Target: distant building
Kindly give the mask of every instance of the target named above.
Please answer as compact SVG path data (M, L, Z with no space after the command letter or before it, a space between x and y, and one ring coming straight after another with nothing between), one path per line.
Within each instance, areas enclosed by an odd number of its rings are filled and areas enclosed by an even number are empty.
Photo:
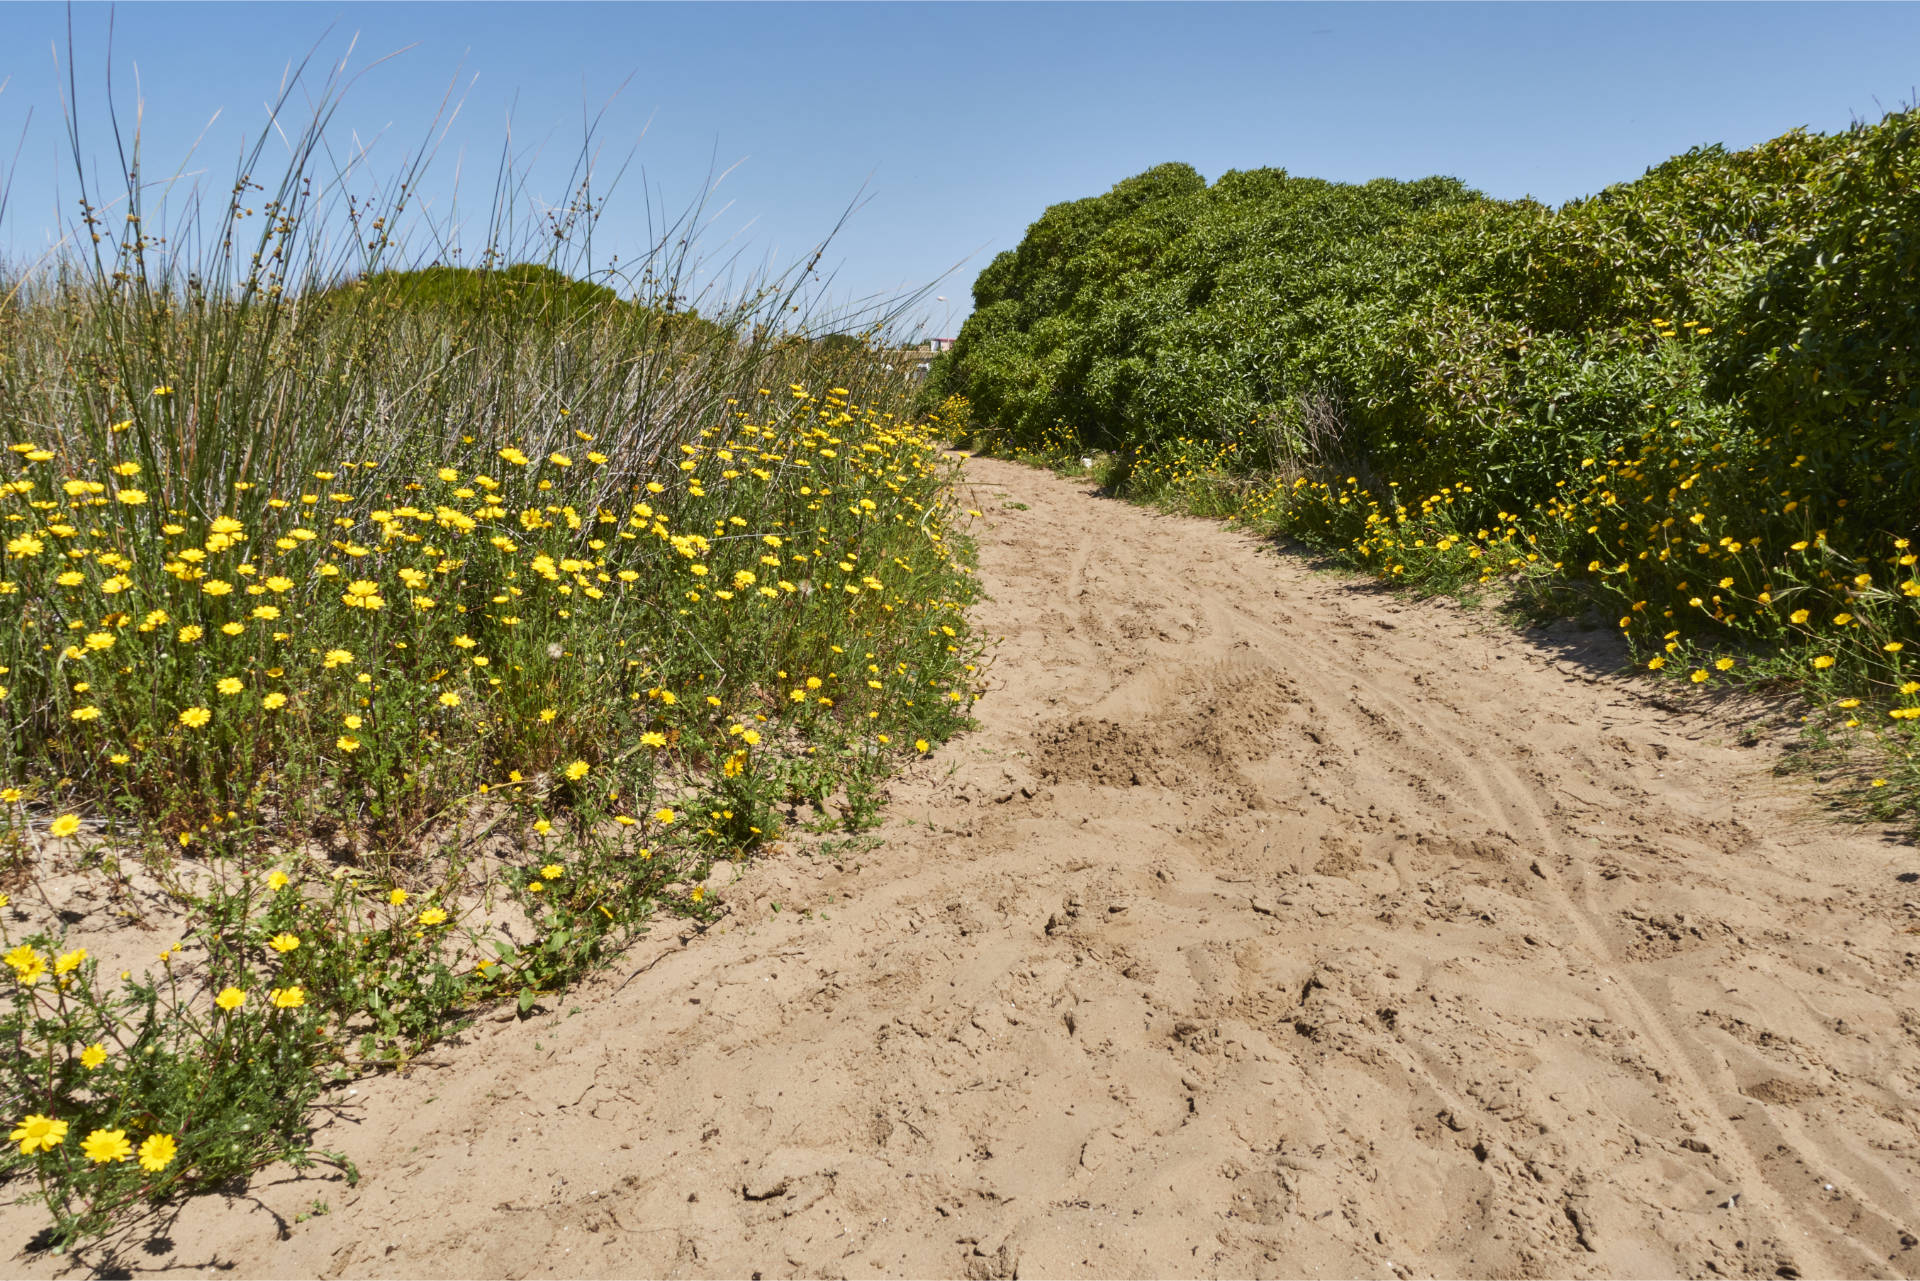
M930 370L933 357L951 350L956 340L950 337L943 338L930 338L914 353L921 357L908 375L911 381L917 381L926 377Z
M934 338L922 340L914 344L876 350L884 355L885 362L909 383L917 382L925 378L930 372L933 361L940 355L952 350L956 342L955 338Z

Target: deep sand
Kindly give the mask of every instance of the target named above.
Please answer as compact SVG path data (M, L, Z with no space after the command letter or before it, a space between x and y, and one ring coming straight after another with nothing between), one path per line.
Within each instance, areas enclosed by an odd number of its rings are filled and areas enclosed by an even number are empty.
M319 1136L360 1163L362 1184L268 1171L241 1195L203 1197L90 1265L280 1276L768 1275L1916 1275L1920 1226L1920 857L1883 830L1836 826L1728 713L1662 711L1648 682L1617 682L1605 634L1522 635L1484 614L1397 599L1221 528L1094 498L1083 485L997 461L968 462L987 592L976 620L1000 645L976 731L898 777L880 842L829 857L794 847L760 859L720 892L731 914L707 934L643 941L618 968L525 1022L488 1020L406 1076L363 1081ZM17 1207L0 1214L8 1273L73 1271L70 1261L18 1252L41 1220Z

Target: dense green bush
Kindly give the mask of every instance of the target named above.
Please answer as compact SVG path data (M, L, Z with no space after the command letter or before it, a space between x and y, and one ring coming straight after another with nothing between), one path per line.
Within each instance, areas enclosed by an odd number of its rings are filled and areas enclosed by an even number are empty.
M618 314L649 342L671 342L686 348L735 341L739 324L715 323L690 308L676 307L657 297L640 300L623 299L608 283L574 278L548 265L520 263L498 269L439 266L373 272L326 292L339 309L364 312L370 304L413 314L436 312L451 315L463 323L520 328L569 326Z
M573 278L551 267L523 262L498 270L442 266L376 272L355 282L355 286L416 307L444 307L459 310L478 311L509 302L527 313L545 310L588 311L618 303L618 293L607 285Z
M1460 184L1445 179L1352 186L1290 178L1278 169L1230 173L1209 189L1188 166L1166 164L1119 185L1106 196L1053 207L1035 224L1020 247L995 259L975 283L976 311L963 328L955 351L930 380L933 395L966 394L978 417L1018 441L1036 440L1059 422L1071 423L1089 444L1111 447L1190 434L1226 434L1290 396L1296 383L1324 378L1331 359L1317 341L1325 312L1394 286L1376 276L1373 247L1381 233L1426 209L1473 200Z
M1834 520L1844 498L1855 523L1902 535L1920 532L1920 183L1920 115L1909 112L1830 141L1826 153L1798 190L1804 202L1817 204L1823 214L1763 271L1752 273L1728 302L1725 323L1731 331L1714 364L1715 391L1739 403L1752 423L1795 430L1790 449L1831 480Z
M1486 199L1447 178L1349 185L1294 178L1277 169L1227 173L1209 189L1188 166L1161 165L1099 197L1053 207L976 281L976 312L930 381L930 396L966 395L978 419L1009 443L1031 444L1063 424L1086 446L1130 449L1182 436L1228 440L1258 420L1284 425L1298 417L1300 399L1320 389L1336 392L1374 469L1414 488L1478 476L1490 508L1540 501L1577 461L1681 414L1716 419L1716 430L1753 430L1809 398L1804 386L1849 343L1868 353L1901 340L1894 327L1915 324L1911 306L1891 306L1874 321L1839 314L1872 274L1889 300L1912 269L1913 239L1873 231L1911 225L1911 120L1898 117L1836 138L1796 132L1744 152L1706 146L1665 162L1639 179L1561 208ZM1847 387L1822 389L1830 416L1872 401L1881 415L1911 401L1910 378L1867 361ZM1694 320L1715 342L1663 342L1660 322ZM1825 315L1821 336L1794 344L1801 322ZM1869 240L1875 250L1855 257L1840 247Z

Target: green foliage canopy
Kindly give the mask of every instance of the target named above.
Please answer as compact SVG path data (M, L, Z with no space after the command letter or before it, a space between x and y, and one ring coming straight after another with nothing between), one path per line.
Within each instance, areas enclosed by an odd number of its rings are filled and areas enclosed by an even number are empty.
M929 380L929 400L965 395L985 433L1019 448L1068 431L1079 446L1145 453L1172 439L1266 442L1240 456L1262 464L1299 450L1300 407L1316 395L1342 407L1345 459L1392 485L1423 491L1470 480L1488 512L1544 502L1581 464L1652 436L1709 448L1771 474L1804 454L1823 470L1820 491L1807 496L1824 522L1912 535L1920 527L1920 195L1915 189L1917 115L1909 111L1832 136L1797 131L1744 151L1700 147L1563 208L1489 199L1446 177L1342 185L1266 169L1229 172L1209 187L1188 165L1162 164L1100 196L1053 206L976 280L976 310Z

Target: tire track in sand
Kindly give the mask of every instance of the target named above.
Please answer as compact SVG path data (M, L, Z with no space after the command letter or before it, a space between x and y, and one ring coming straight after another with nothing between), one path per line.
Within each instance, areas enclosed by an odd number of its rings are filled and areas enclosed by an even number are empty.
M641 944L626 967L530 1022L487 1023L406 1078L367 1082L319 1136L366 1171L359 1189L289 1174L187 1205L160 1246L129 1242L115 1262L136 1271L234 1266L241 1274L502 1275L1913 1275L1920 1271L1920 1032L1915 854L1877 831L1824 824L1726 717L1670 715L1606 676L1606 637L1521 635L1448 605L1404 602L1219 528L1093 498L1083 486L1002 462L969 461L988 599L976 617L1000 644L979 729L897 779L877 847L773 854L721 889L730 916L710 934ZM31 1216L6 1211L5 1228L23 1241ZM318 1196L333 1212L292 1222Z

